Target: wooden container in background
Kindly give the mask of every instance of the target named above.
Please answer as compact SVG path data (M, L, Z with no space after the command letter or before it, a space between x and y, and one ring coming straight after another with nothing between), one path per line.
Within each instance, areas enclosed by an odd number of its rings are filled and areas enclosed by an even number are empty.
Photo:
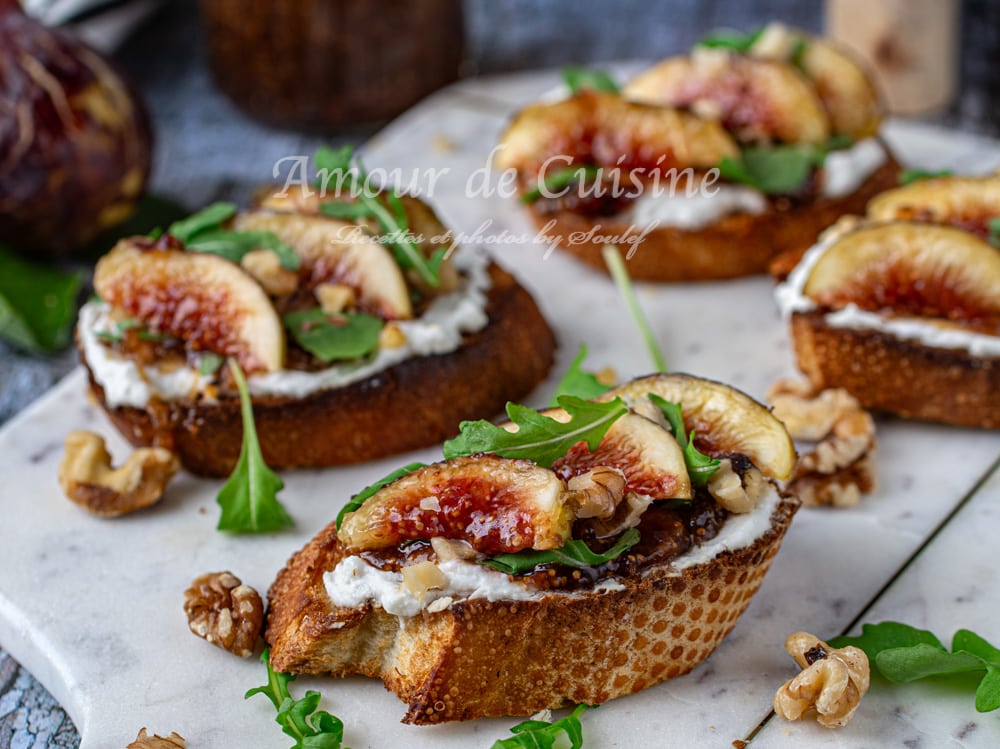
M225 0L200 0L200 11L206 34L210 65L219 87L250 115L272 124L312 129L371 123L392 118L435 90L457 78L464 50L464 32L461 0Z
M951 104L957 92L959 57L959 36L961 4L959 0L826 0L826 34L856 51L874 71L877 83L885 96L891 113L908 115L930 113L942 110Z

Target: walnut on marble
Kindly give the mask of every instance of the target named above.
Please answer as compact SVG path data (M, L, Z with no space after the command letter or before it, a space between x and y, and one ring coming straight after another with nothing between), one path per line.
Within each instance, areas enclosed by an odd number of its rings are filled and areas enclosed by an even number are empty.
M877 449L874 420L855 398L843 389L815 390L810 383L802 380L781 379L772 386L767 396L773 407L774 415L783 422L793 438L799 441L815 442L813 449L801 453L795 472L785 488L808 506L828 505L842 507L856 505L863 494L873 491L877 485L875 456Z
M219 647L243 658L252 657L262 627L264 613L261 597L254 588L242 584L241 580L228 571L203 574L195 579L184 595L184 608L188 618L189 627L193 633Z
M869 687L870 675L868 658L862 650L852 646L836 649L808 632L795 632L786 639L785 648L802 670L798 675L784 683L774 696L774 711L786 720L797 720L805 716L814 717L823 726L832 728L841 727L848 723Z
M135 449L120 467L114 468L105 441L100 435L87 431L73 431L66 438L64 455L59 467L58 478L63 491L70 500L93 514L103 517L117 517L152 505L160 500L169 482L180 466L177 456L161 447Z
M173 732L167 737L163 737L154 734L153 736L148 735L147 730L144 726L135 740L127 745L126 749L186 749L186 743L184 738L175 732Z

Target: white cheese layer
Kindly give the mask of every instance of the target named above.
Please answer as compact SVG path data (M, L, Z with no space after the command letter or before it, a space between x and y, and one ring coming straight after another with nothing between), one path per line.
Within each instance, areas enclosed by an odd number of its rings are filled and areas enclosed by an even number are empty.
M668 226L690 231L698 230L710 225L729 215L736 213L760 214L767 210L768 204L763 194L749 187L724 184L705 189L714 190L710 195L699 190L695 195L689 195L684 191L661 191L657 194L647 191L637 198L630 208L632 222L642 226Z
M486 312L487 292L490 287L489 256L472 250L466 250L455 256L455 266L465 277L459 290L435 298L421 318L397 323L405 336L405 343L399 347L379 349L375 356L360 363L340 363L315 372L285 370L249 376L248 383L252 394L301 398L322 390L351 384L414 357L449 353L459 348L464 335L484 329L489 321ZM126 406L145 407L153 395L164 400L188 398L202 391L207 382L194 368L182 367L166 372L154 367L140 367L103 344L96 334L113 330L108 305L91 301L82 308L78 324L79 336L86 360L110 407Z
M900 339L916 341L925 346L944 349L965 349L973 356L1000 356L1000 337L967 330L946 321L927 318L889 317L881 313L863 310L851 303L843 308L826 313L823 318L827 325L837 328L856 328L872 330L888 334ZM836 231L828 231L817 244L809 249L784 282L775 289L775 298L782 316L787 319L795 312L809 312L818 309L817 303L802 292L813 268L823 255L842 235Z
M872 137L858 141L848 148L831 152L825 157L824 165L823 196L829 198L839 198L854 192L864 183L866 179L885 163L887 159L886 151L877 138Z
M323 576L326 592L335 606L347 608L357 608L369 602L398 617L411 617L426 609L439 610L461 600L484 599L491 602L535 600L550 595L571 596L620 590L625 587L614 578L604 581L591 590L578 592L559 592L545 591L490 568L462 560L451 560L440 563L438 567L448 580L448 585L428 590L420 599L402 588L402 573L378 569L358 556L347 556ZM777 490L771 485L752 512L727 517L716 537L675 560L671 566L678 572L686 568L709 561L723 551L749 547L771 527L771 517L780 500Z

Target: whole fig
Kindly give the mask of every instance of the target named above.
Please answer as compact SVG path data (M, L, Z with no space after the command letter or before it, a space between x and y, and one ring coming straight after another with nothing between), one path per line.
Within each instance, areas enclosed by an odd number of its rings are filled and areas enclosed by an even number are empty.
M17 0L0 0L0 242L24 251L60 255L79 249L104 231L130 216L143 192L149 174L152 139L148 114L138 97L108 60L64 31L48 28L26 15Z

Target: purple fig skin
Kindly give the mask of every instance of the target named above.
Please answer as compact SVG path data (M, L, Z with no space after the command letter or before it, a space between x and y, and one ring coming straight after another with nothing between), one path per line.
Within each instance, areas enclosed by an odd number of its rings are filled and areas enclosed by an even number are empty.
M103 232L130 216L145 188L150 169L152 135L148 112L136 93L107 59L65 32L47 28L24 13L17 0L0 0L0 242L29 253L65 255L85 246Z

